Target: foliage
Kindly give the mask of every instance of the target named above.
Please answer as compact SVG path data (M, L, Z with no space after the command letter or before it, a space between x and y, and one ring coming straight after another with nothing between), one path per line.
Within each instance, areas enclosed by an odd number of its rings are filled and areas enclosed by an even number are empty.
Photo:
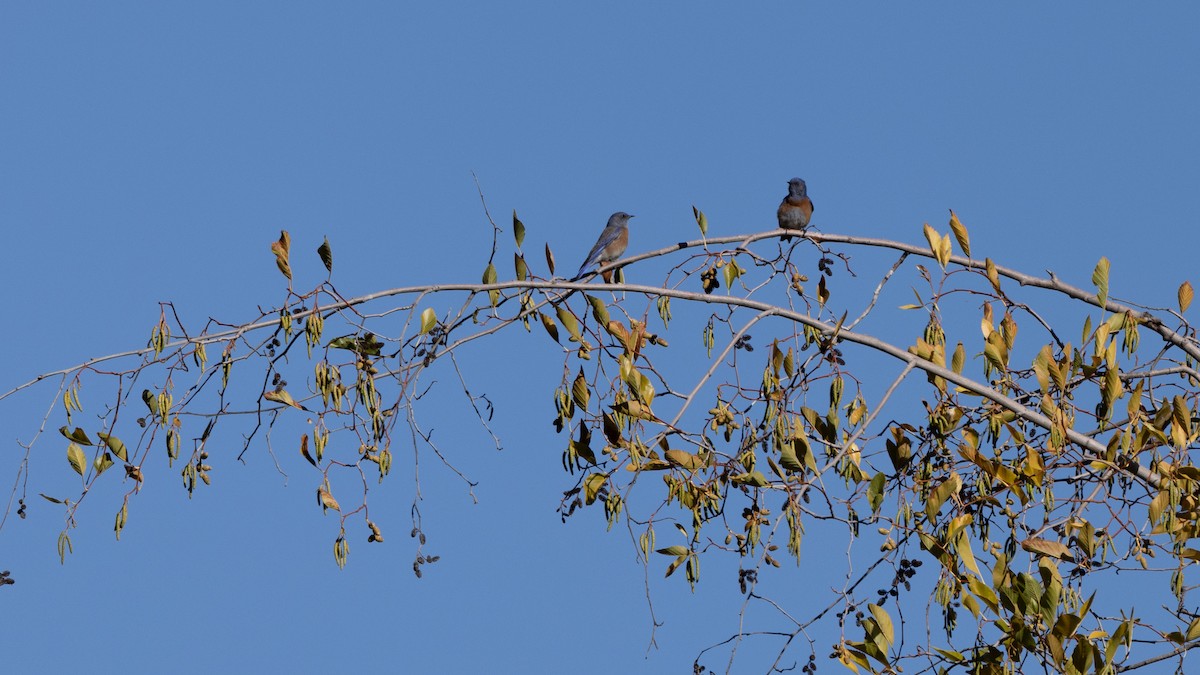
M253 419L242 453L291 416L305 416L312 429L286 441L316 470L316 505L336 518L334 560L344 567L354 529L385 541L367 502L372 481L383 482L405 440L455 466L420 427L420 405L436 369L455 374L480 425L489 428L492 400L470 392L456 355L470 348L488 348L500 331L522 329L563 358L563 376L553 387L553 424L563 438L564 521L581 509L602 509L609 528L624 524L643 564L693 586L704 581L701 560L722 554L739 559L738 583L749 602L774 607L791 623L788 631L746 631L699 653L697 672L716 648L736 650L744 640L777 641L776 667L813 671L820 653L857 672L1017 672L1037 666L1057 673L1118 672L1182 657L1200 638L1200 618L1186 608L1200 517L1200 470L1188 456L1197 443L1200 344L1183 316L1193 297L1189 283L1178 288L1178 308L1148 310L1111 299L1109 261L1097 263L1089 291L971 257L968 231L952 212L947 233L925 225L925 245L813 232L780 246L780 231L710 239L706 215L695 209L701 239L631 256L603 269L646 278L662 273L662 284L568 282L554 276L554 255L526 259L525 226L513 213L513 277L501 281L501 229L493 223L493 249L478 283L411 286L346 300L328 279L303 294L292 289L295 257L288 232L269 246L288 285L284 301L252 322L231 326L213 321L190 333L167 303L145 350L95 360L37 378L57 377L66 463L83 481L77 495L41 495L65 509L58 554L65 558L80 505L99 480L124 480L128 488L116 510L114 532L119 539L150 462L176 467L188 494L212 483L208 441L238 413ZM765 573L790 559L802 568L805 529L833 523L850 551L844 584L817 606L782 609L758 589ZM1108 592L1117 572L1150 576L1164 610L1139 613ZM913 284L914 302L886 312L878 302L903 276ZM85 390L105 402L95 425L79 427ZM807 632L822 621L844 636L835 646L814 644ZM328 239L317 250L331 279L335 263ZM537 382L513 386L526 401L540 398ZM437 560L418 548L413 571ZM879 268L867 281L858 269L862 258ZM289 384L298 363L311 375ZM361 491L334 488L349 477ZM424 545L418 514L412 533Z

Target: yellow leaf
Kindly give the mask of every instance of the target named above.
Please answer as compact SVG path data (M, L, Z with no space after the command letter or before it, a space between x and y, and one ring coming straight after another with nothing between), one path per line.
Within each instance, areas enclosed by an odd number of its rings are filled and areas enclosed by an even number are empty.
M546 331L552 339L558 342L559 338L557 326L552 318L547 314L539 312L539 317Z
M996 293L1000 293L1000 285L998 271L994 262L989 258L985 259L986 274Z
M426 334L437 325L437 317L435 311L431 308L426 308L421 315L421 322L419 334Z
M1047 556L1070 562L1074 561L1074 557L1071 553L1069 548L1059 542L1037 538L1029 538L1020 543L1021 547L1027 551L1035 554Z
M946 499L960 491L962 486L961 478L957 472L952 472L950 476L931 492L926 501L926 507L925 512L927 517L931 522L936 517Z
M1108 296L1109 286L1109 278L1110 262L1106 257L1102 257L1097 264L1092 275L1092 280L1097 289L1097 295L1099 303L1102 307L1106 304Z
M869 610L879 626L883 634L884 638L889 645L894 642L894 630L892 622L887 612L881 607L874 604L868 603Z
M75 443L70 443L68 447L67 455L70 465L78 474L82 476L84 472L86 464L86 460L85 455L81 447Z
M306 408L295 401L289 393L282 389L275 390L264 393L263 398L275 402L290 406L302 410L308 410Z
M950 218L949 225L954 235L958 242L961 249L966 257L970 258L970 247L969 238L967 230L952 210L950 210Z
M325 487L320 487L318 490L318 496L319 504L325 509L333 509L340 512L340 506L336 500Z
M665 450L664 456L668 461L690 471L705 467L705 462L700 456L682 450L674 449Z
M286 230L282 230L279 240L271 244L271 250L275 254L277 265L280 270L290 282L292 278L292 274L289 263L290 235Z
M1185 312L1192 302L1194 293L1191 285L1187 280L1180 285L1177 294L1180 311L1181 313Z

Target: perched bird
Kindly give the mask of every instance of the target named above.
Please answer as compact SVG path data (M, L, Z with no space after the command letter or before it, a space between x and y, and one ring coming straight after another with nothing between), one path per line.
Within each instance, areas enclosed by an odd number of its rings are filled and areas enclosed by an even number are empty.
M620 257L627 248L629 236L628 225L629 219L635 217L625 212L617 212L611 215L605 227L575 276L572 280L577 280L582 277L587 269L594 264L602 264L612 262ZM611 283L612 271L606 271L602 273L606 282Z
M778 226L783 229L804 231L807 227L813 211L813 204L807 195L805 180L798 178L793 178L788 182L789 192L780 205L777 212ZM788 241L791 237L784 235L781 240Z

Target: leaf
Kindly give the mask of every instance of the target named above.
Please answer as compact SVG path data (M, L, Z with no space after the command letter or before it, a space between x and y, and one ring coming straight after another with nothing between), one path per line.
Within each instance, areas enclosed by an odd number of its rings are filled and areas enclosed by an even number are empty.
M383 346L383 343L377 339L373 333L367 333L363 336L351 335L342 336L332 339L326 346L330 348L349 350L365 356L375 356L380 354Z
M66 502L64 501L47 495L43 493L39 493L40 496L49 501L53 503L62 504Z
M681 556L687 555L689 551L685 546L679 545L673 545L668 547L656 550L656 552L660 554L678 557Z
M333 509L340 512L340 506L338 502L324 486L318 488L318 500L323 509Z
M949 225L961 249L966 257L970 258L970 247L968 231L951 208Z
M1069 562L1074 562L1074 557L1071 553L1069 548L1059 542L1037 538L1029 538L1020 542L1021 547L1027 551L1035 554L1048 556Z
M731 482L737 485L744 485L756 487L766 487L769 483L765 476L760 472L756 470L746 473L730 477Z
M547 314L539 312L538 314L542 324L546 331L553 340L559 342L558 328L553 319Z
M600 491L607 481L607 475L600 473L592 473L585 478L583 482L585 497L585 502L589 505L595 502Z
M708 226L707 220L705 214L693 205L693 210L694 216L701 232L702 236L706 235Z
M669 449L664 452L666 460L689 471L693 471L704 467L706 463L704 459L698 455L681 450L675 449Z
M62 426L59 431L67 439L84 446L93 446L94 444L89 438L84 430L78 427L75 428L74 431L69 431L68 426Z
M123 461L128 461L127 453L127 449L124 443L118 437L102 432L97 432L98 437L109 449L114 454Z
M947 650L935 647L932 649L952 663L959 663L965 660L966 657L960 652Z
M890 646L894 641L894 630L892 622L887 612L881 607L874 604L868 603L868 607L880 628L886 641Z
M870 482L868 490L868 503L873 513L878 513L883 501L886 476L884 473L880 472L875 474Z
M519 253L514 252L514 263L515 273L517 280L524 281L528 276L528 267L522 255Z
M301 440L300 449L300 453L309 463L315 467L319 467L316 461L310 454L308 448L308 434L303 434Z
M1181 313L1185 312L1192 302L1194 294L1192 286L1187 280L1180 285L1177 293L1179 308Z
M550 248L548 243L546 242L544 252L550 275L553 276L555 272L555 262L553 254Z
M952 472L949 477L930 493L926 501L926 507L925 512L928 519L932 522L939 512L946 499L960 491L962 486L962 482L960 477L957 472Z
M556 308L556 313L560 323L567 331L571 338L571 341L577 342L581 342L582 338L578 322L574 315L567 309L561 305Z
M576 406L586 412L589 400L589 391L582 367L580 369L572 384L572 399Z
M328 272L332 273L332 265L333 263L331 247L327 237L325 237L324 242L318 247L317 251L320 258Z
M610 322L610 317L605 304L599 297L584 294L592 309L593 316L601 326L605 326Z
M998 294L1000 293L1000 284L998 270L994 262L989 257L985 261L986 273L987 277L992 285L995 292Z
M943 236L938 234L935 229L926 223L924 226L924 234L930 246L930 250L933 256L944 270L948 263L951 252L950 241L949 235Z
M93 466L97 475L100 475L114 464L110 453L105 452L93 461Z
M733 281L739 278L745 272L737 264L735 260L730 260L729 263L722 268L723 275L725 282L727 293L732 292Z
M426 308L421 315L421 322L419 334L426 334L437 325L437 317L435 311L431 308Z
M1092 280L1098 291L1097 297L1101 307L1106 306L1109 289L1109 278L1110 262L1106 257L1102 257L1097 264L1092 275Z
M307 411L307 408L296 402L286 390L278 389L273 391L269 391L263 394L263 398L267 400L283 404L301 410Z
M284 275L290 282L292 279L292 273L289 263L290 235L286 230L281 230L281 234L279 240L271 244L271 251L275 254L277 266Z
M75 443L70 443L67 452L67 457L71 466L79 475L83 475L86 465L86 457L81 447Z
M489 262L483 273L481 280L483 284L493 284L497 283L497 273L493 263ZM492 289L487 291L490 299L491 304L494 308L497 305L499 297L499 290Z
M962 374L963 368L965 364L965 349L962 342L958 342L952 356L951 365L952 371L958 374Z
M525 236L525 227L521 220L518 217L515 208L513 211L513 227L514 237L517 247L522 247Z

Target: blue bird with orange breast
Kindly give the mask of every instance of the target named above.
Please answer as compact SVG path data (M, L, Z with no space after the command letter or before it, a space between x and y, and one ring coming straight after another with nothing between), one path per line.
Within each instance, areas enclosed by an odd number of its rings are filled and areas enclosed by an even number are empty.
M778 226L783 229L804 231L807 227L813 212L813 204L808 196L805 181L798 177L792 179L788 182L789 192L780 205L777 212ZM785 235L781 237L781 241L787 241L791 238Z
M623 212L617 212L611 215L606 226L581 266L572 281L577 280L583 276L588 268L594 264L602 265L613 261L619 258L627 248L629 239L628 222L633 215ZM602 273L605 281L611 283L613 271L609 270Z

